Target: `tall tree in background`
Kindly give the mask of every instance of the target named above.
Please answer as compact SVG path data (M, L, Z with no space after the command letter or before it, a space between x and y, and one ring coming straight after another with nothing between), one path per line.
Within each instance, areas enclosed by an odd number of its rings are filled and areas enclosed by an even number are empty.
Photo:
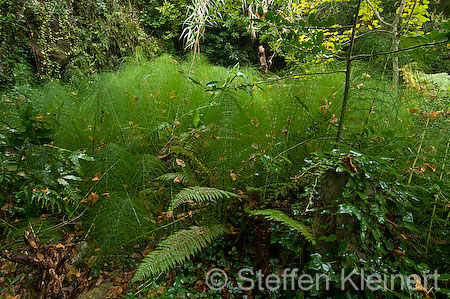
M428 10L429 0L401 0L397 2L398 7L392 17L388 15L383 18L381 14L388 9L382 7L382 0L365 0L360 11L361 22L366 24L371 31L374 28L382 28L391 35L392 45L392 51L394 52L398 51L402 35L411 35L413 36L425 34L422 30L423 24L429 20L429 14ZM393 85L398 87L399 77L399 63L398 56L394 56L392 61L393 75ZM389 17L392 21L388 21Z

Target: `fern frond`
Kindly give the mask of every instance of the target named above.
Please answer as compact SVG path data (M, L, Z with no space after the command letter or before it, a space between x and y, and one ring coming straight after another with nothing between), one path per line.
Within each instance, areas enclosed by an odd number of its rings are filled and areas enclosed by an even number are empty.
M299 232L308 240L314 245L316 242L311 228L303 224L298 221L291 218L283 212L278 210L270 209L266 209L264 210L260 210L248 211L250 215L257 216L262 216L267 219L280 222L285 225L294 230Z
M190 180L189 179L186 175L182 173L177 172L175 173L167 173L160 176L155 179L164 182L173 181L177 178L179 178L180 182L186 184L191 184Z
M210 227L202 227L194 226L189 229L179 231L171 235L166 239L159 243L156 249L146 256L139 266L132 281L132 283L140 279L150 278L174 268L176 264L182 264L208 245L215 239L227 232L227 229L222 225L215 225Z
M170 210L173 210L182 204L191 201L198 203L211 202L221 199L226 198L228 199L233 197L237 199L238 195L233 193L218 189L214 188L206 187L202 187L194 186L196 187L191 187L183 189L176 195L172 199L170 205Z
M210 127L203 127L201 128L193 129L187 132L184 132L180 134L179 139L179 144L185 149L191 152L197 152L200 148L205 143L205 139L207 139L209 135L210 129Z

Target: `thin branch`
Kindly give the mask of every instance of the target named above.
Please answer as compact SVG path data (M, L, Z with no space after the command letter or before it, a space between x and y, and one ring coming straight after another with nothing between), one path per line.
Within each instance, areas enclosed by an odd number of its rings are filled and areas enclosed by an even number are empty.
M429 43L415 46L406 48L400 49L396 51L382 52L370 54L364 54L356 55L351 57L351 60L357 60L365 58L368 58L376 56L386 55L409 51L419 48L424 47L436 46L448 43L448 40L444 40L446 41L442 41L433 43ZM341 56L338 57L342 58Z
M1 221L12 228L16 230L17 230L17 228L5 220L1 218L0 217L0 221Z
M350 46L348 54L346 69L346 75L344 93L341 112L338 128L336 136L336 142L340 142L345 117L348 100L350 86L351 76L350 78L351 72L351 64L355 39L356 26L358 21L358 17L362 0L359 0L358 3L355 14L353 24L352 32L350 40Z
M298 74L281 77L275 78L270 78L266 80L257 81L252 83L241 84L237 87L255 86L261 84L271 83L273 82L285 80L290 79L296 79L299 77L305 76L326 75L340 73L344 73L347 71L343 70L338 70L334 71L326 72L304 73ZM211 104L198 108L193 110L197 110L205 108L212 106ZM196 83L208 91L211 90L206 87L206 86ZM190 79L192 81L191 77L186 76L186 78ZM185 115L188 114L187 112ZM193 111L189 112L190 113Z
M283 80L290 79L295 79L298 77L305 76L324 75L340 73L344 73L347 71L343 70L336 70L338 71L323 72L309 73L305 73L299 74L276 78L270 78L266 80L262 81L258 81L247 85L255 85L269 83Z
M376 29L374 30L368 31L356 36L355 35L355 40L360 38L368 34L381 32L385 32L391 34L392 34L392 31L388 30L380 29ZM350 43L350 41L346 41L341 44L343 47Z
M372 9L374 12L374 13L380 22L390 27L394 25L391 23L389 23L383 20L381 16L380 16L378 12L370 1L371 0L366 0L366 1Z

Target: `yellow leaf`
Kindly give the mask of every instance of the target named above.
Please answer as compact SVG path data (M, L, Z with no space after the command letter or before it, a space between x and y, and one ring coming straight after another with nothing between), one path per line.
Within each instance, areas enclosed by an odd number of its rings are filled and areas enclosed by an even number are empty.
M374 28L370 25L368 25L369 30L372 30Z
M59 243L56 245L56 248L60 249L64 249L65 247L63 244Z

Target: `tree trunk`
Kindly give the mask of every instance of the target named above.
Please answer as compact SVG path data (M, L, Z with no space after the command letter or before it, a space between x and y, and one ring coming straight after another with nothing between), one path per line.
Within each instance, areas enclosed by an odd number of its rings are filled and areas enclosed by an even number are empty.
M402 15L404 11L406 0L402 0L396 16L394 21L392 25L392 51L398 51L399 49L400 38L399 33L399 27ZM393 86L396 90L397 89L399 80L399 61L398 56L394 56L396 57L393 57Z

